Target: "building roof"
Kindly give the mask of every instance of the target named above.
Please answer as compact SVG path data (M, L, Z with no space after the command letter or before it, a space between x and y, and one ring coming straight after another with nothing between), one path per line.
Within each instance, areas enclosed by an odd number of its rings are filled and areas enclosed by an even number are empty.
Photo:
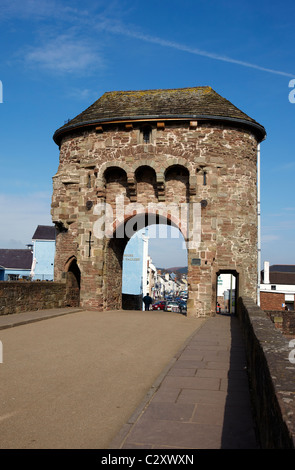
M291 285L295 285L295 273L291 273L275 272L270 272L269 275L270 284L278 284Z
M295 265L273 265L269 267L269 271L272 272L278 272L291 273L295 273Z
M33 255L31 250L27 249L0 249L0 266L7 269L25 269L30 270L32 265L32 261Z
M278 284L291 285L295 285L295 265L273 265L269 267L269 278L270 284ZM262 280L264 280L264 270L262 270Z
M224 120L250 126L254 129L261 140L266 136L265 128L239 109L208 86L174 89L141 90L135 91L118 91L106 92L96 101L84 111L68 122L56 131L53 138L56 143L59 143L61 136L65 133L70 132L77 128L116 121L125 121L161 119L172 119L176 120L185 119Z
M32 238L32 240L55 240L55 226L52 226L38 225Z

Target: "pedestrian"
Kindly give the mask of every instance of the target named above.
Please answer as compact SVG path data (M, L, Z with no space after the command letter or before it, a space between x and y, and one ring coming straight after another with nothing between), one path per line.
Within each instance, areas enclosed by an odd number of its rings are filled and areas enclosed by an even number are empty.
M150 310L150 305L152 304L153 300L147 293L143 298L143 302L145 306L145 310L147 311Z

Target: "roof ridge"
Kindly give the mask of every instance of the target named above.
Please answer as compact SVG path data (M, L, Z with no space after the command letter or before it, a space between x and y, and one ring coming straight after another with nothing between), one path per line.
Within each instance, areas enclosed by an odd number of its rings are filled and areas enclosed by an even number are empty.
M149 92L162 91L166 92L173 91L190 90L203 88L207 88L213 91L214 91L211 86L205 85L201 85L199 86L191 87L171 88L166 89L164 88L145 89L141 89L135 90L136 89L126 90L112 90L104 92L104 94L119 93L128 93L145 92Z

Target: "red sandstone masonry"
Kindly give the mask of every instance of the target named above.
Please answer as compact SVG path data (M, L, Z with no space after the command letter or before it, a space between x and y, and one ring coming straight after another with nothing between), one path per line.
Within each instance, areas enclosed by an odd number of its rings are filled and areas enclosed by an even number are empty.
M44 282L0 281L0 315L4 315L45 309L65 307L69 305L72 306L77 306L72 302L68 303L66 292L66 283Z
M99 201L105 201L114 207L116 195L123 194L125 203L136 202L146 205L151 202L185 202L198 203L205 199L208 205L202 209L202 226L201 243L198 249L188 249L189 312L194 315L201 315L205 312L215 313L216 300L214 293L217 271L222 270L233 270L240 274L239 294L256 300L257 270L257 239L256 162L257 140L251 132L241 129L203 123L194 130L190 129L189 123L166 124L164 131L153 128L153 143L146 145L140 143L140 125L129 132L119 126L109 126L101 134L92 129L76 132L63 138L60 147L60 164L54 179L54 189L52 203L52 218L66 229L57 234L55 269L56 279L61 281L68 258L75 256L81 271L81 305L88 308L109 309L121 307L121 288L122 264L118 260L115 250L122 252L123 247L112 248L108 240L93 240L91 256L88 256L87 241L94 222L93 207ZM201 266L192 265L192 260L201 258ZM89 210L86 206L87 200L94 203ZM204 170L207 176L207 185L203 184Z

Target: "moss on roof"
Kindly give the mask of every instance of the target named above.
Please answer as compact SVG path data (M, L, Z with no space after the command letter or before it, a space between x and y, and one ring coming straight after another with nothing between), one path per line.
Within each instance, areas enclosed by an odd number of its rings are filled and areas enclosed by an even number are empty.
M250 124L260 127L260 132L265 133L264 128L254 120L216 92L210 86L201 86L199 87L172 89L140 90L136 91L114 91L105 93L89 107L56 131L53 138L57 142L60 135L77 127L105 122L118 120L147 119L157 118L161 119L186 118L190 119L203 117L206 118L214 117L215 118L237 120L245 121Z

